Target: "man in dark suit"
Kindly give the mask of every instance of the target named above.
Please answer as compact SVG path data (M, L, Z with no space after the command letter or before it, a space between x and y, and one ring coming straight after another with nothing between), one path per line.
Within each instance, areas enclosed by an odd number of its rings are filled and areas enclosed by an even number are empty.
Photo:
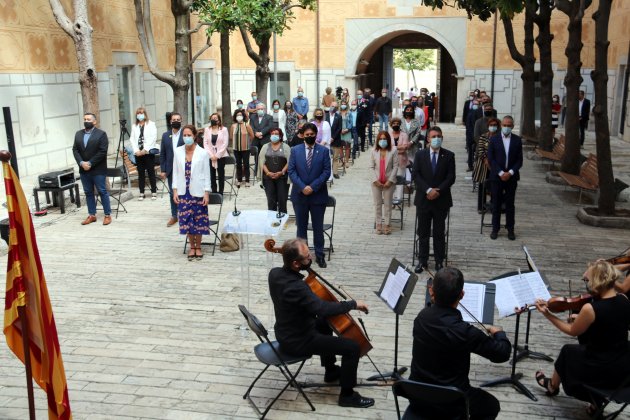
M339 178L338 172L341 155L341 151L344 144L343 140L341 140L342 120L341 115L337 111L337 102L333 101L329 109L329 113L325 115L326 121L331 125L331 147L333 151L333 177L337 179Z
M439 127L435 126L429 129L427 140L431 148L420 149L416 154L413 169L413 176L417 189L414 203L417 209L419 245L419 262L415 270L416 273L421 273L428 265L430 232L433 224L433 243L436 271L442 268L445 255L445 222L449 209L453 205L450 188L455 183L455 160L454 153L441 147L443 138L442 131Z
M259 102L256 106L256 113L250 115L249 123L254 133L254 138L251 145L257 147L259 153L264 144L270 143L270 131L273 126L273 117L267 114L265 104ZM254 174L258 173L258 153L254 155L255 161L255 165Z
M304 145L299 145L292 148L288 166L288 172L292 184L291 199L296 216L297 236L306 240L310 213L313 230L313 240L317 264L322 268L326 267L324 248L324 241L323 224L326 207L328 201L327 182L331 173L329 149L316 143L317 127L312 123L307 123L303 126L304 136Z
M463 110L463 114L462 121L464 125L467 123L467 118L468 114L472 109L473 101L474 97L472 91L470 91L469 94L468 98L465 102Z
M357 112L356 127L360 143L361 151L364 152L365 150L366 138L366 128L370 123L372 117L372 109L370 101L368 95L364 96L362 90L357 90Z
M172 113L170 122L172 129L163 133L161 142L160 161L160 175L163 180L168 179L168 184L170 200L171 216L166 226L169 227L177 223L177 204L173 201L172 184L172 176L174 153L175 149L184 144L181 134L182 116L178 113Z
M94 193L94 187L98 190L103 207L104 214L103 225L108 225L112 222L111 213L110 198L106 187L107 161L107 152L109 143L107 135L104 131L95 127L96 123L96 116L92 113L84 113L84 129L76 132L73 147L73 154L76 161L79 166L80 176L86 198L89 216L80 224L85 225L96 222L96 201Z
M590 114L590 101L585 98L585 92L582 90L580 90L579 95L579 117L580 139L580 143L582 147L585 139L585 132L587 128Z
M508 231L508 239L515 240L514 226L515 222L515 209L514 202L517 183L520 178L520 169L523 163L522 142L520 137L512 133L514 122L512 116L505 116L502 121L501 133L491 138L488 147L487 156L490 166L489 180L491 185L492 205L492 231L490 236L493 240L497 238L500 228L501 208L505 205L506 227Z

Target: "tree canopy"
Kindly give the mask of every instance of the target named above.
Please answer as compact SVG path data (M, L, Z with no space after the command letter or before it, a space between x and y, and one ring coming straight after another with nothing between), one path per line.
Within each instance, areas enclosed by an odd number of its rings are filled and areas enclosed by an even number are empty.
M394 67L409 71L414 70L418 70L418 71L435 69L436 61L436 49L394 49Z

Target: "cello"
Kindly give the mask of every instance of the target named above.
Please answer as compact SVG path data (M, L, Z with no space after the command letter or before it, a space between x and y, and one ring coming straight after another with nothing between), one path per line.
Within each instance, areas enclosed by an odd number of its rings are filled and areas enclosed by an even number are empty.
M366 334L350 314L346 313L328 317L328 321L332 330L339 336L355 341L360 346L360 356L363 357L373 348ZM316 294L320 299L332 302L339 302L339 300L332 291L336 292L343 300L348 299L348 296L335 287L326 280L311 268L308 268L308 275L304 280L314 294ZM275 246L275 241L272 239L267 239L264 244L265 249L270 252L281 254L281 248Z

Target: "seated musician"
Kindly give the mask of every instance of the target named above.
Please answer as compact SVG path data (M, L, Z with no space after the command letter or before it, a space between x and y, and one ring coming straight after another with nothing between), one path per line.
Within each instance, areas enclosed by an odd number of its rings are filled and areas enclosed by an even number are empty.
M630 264L618 264L614 267L622 273L626 273L615 283L615 288L618 292L625 293L630 298Z
M324 380L329 383L338 380L341 388L338 402L340 406L365 408L374 405L374 399L363 397L353 390L356 382L360 348L357 342L345 338L332 336L332 331L325 319L329 316L343 314L355 309L368 313L368 309L365 303L358 301L331 302L320 299L304 281L304 277L299 271L309 269L312 262L308 247L302 238L287 240L282 247L282 251L284 266L274 268L270 271L268 280L276 318L275 333L282 351L293 356L320 355L322 364L325 368ZM342 356L341 367L336 365L336 355Z
M413 350L410 379L416 381L446 386L455 386L468 394L470 419L495 419L500 410L499 400L484 390L471 387L468 376L470 368L470 354L475 353L496 363L506 362L510 357L511 345L505 333L497 327L488 327L491 337L464 321L457 307L464 294L464 280L462 272L452 266L438 270L429 289L433 304L424 308L415 319L413 331ZM429 406L412 401L407 413L412 419L416 417L442 419L452 419L462 412L463 407L443 406Z
M545 388L549 396L557 395L561 383L566 394L584 401L590 401L588 392L582 385L587 384L598 388L613 389L620 385L630 374L630 350L628 346L628 327L630 323L630 301L625 295L619 294L613 288L620 274L609 262L599 260L589 267L584 274L586 286L593 298L592 303L586 303L570 324L561 320L550 312L546 302L542 300L536 301L536 307L553 325L566 334L579 337L579 344L568 344L563 346L555 362L552 377L548 379L541 370L536 373L536 379L539 385ZM593 413L597 407L590 404L586 411Z

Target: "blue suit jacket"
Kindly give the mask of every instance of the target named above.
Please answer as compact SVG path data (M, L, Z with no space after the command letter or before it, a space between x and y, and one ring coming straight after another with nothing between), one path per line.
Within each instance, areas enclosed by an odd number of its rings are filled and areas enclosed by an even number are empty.
M521 137L511 133L510 148L508 152L508 159L506 163L506 153L501 134L491 137L489 142L487 156L490 166L490 180L499 180L499 172L502 171L506 172L512 169L514 178L517 182L520 178L520 169L523 163L522 144Z
M168 131L163 133L161 142L160 157L160 164L161 172L167 173L167 176L171 176L173 168L173 162L174 158L172 132ZM180 130L179 140L177 146L178 147L184 144L182 134Z
M293 185L291 193L291 201L295 204L311 204L326 205L328 201L327 182L331 174L330 152L326 147L316 144L314 146L312 162L310 170L307 168L306 159L306 145L298 145L292 148L288 168L288 174ZM313 190L312 195L305 195L301 192L306 186L310 186Z

